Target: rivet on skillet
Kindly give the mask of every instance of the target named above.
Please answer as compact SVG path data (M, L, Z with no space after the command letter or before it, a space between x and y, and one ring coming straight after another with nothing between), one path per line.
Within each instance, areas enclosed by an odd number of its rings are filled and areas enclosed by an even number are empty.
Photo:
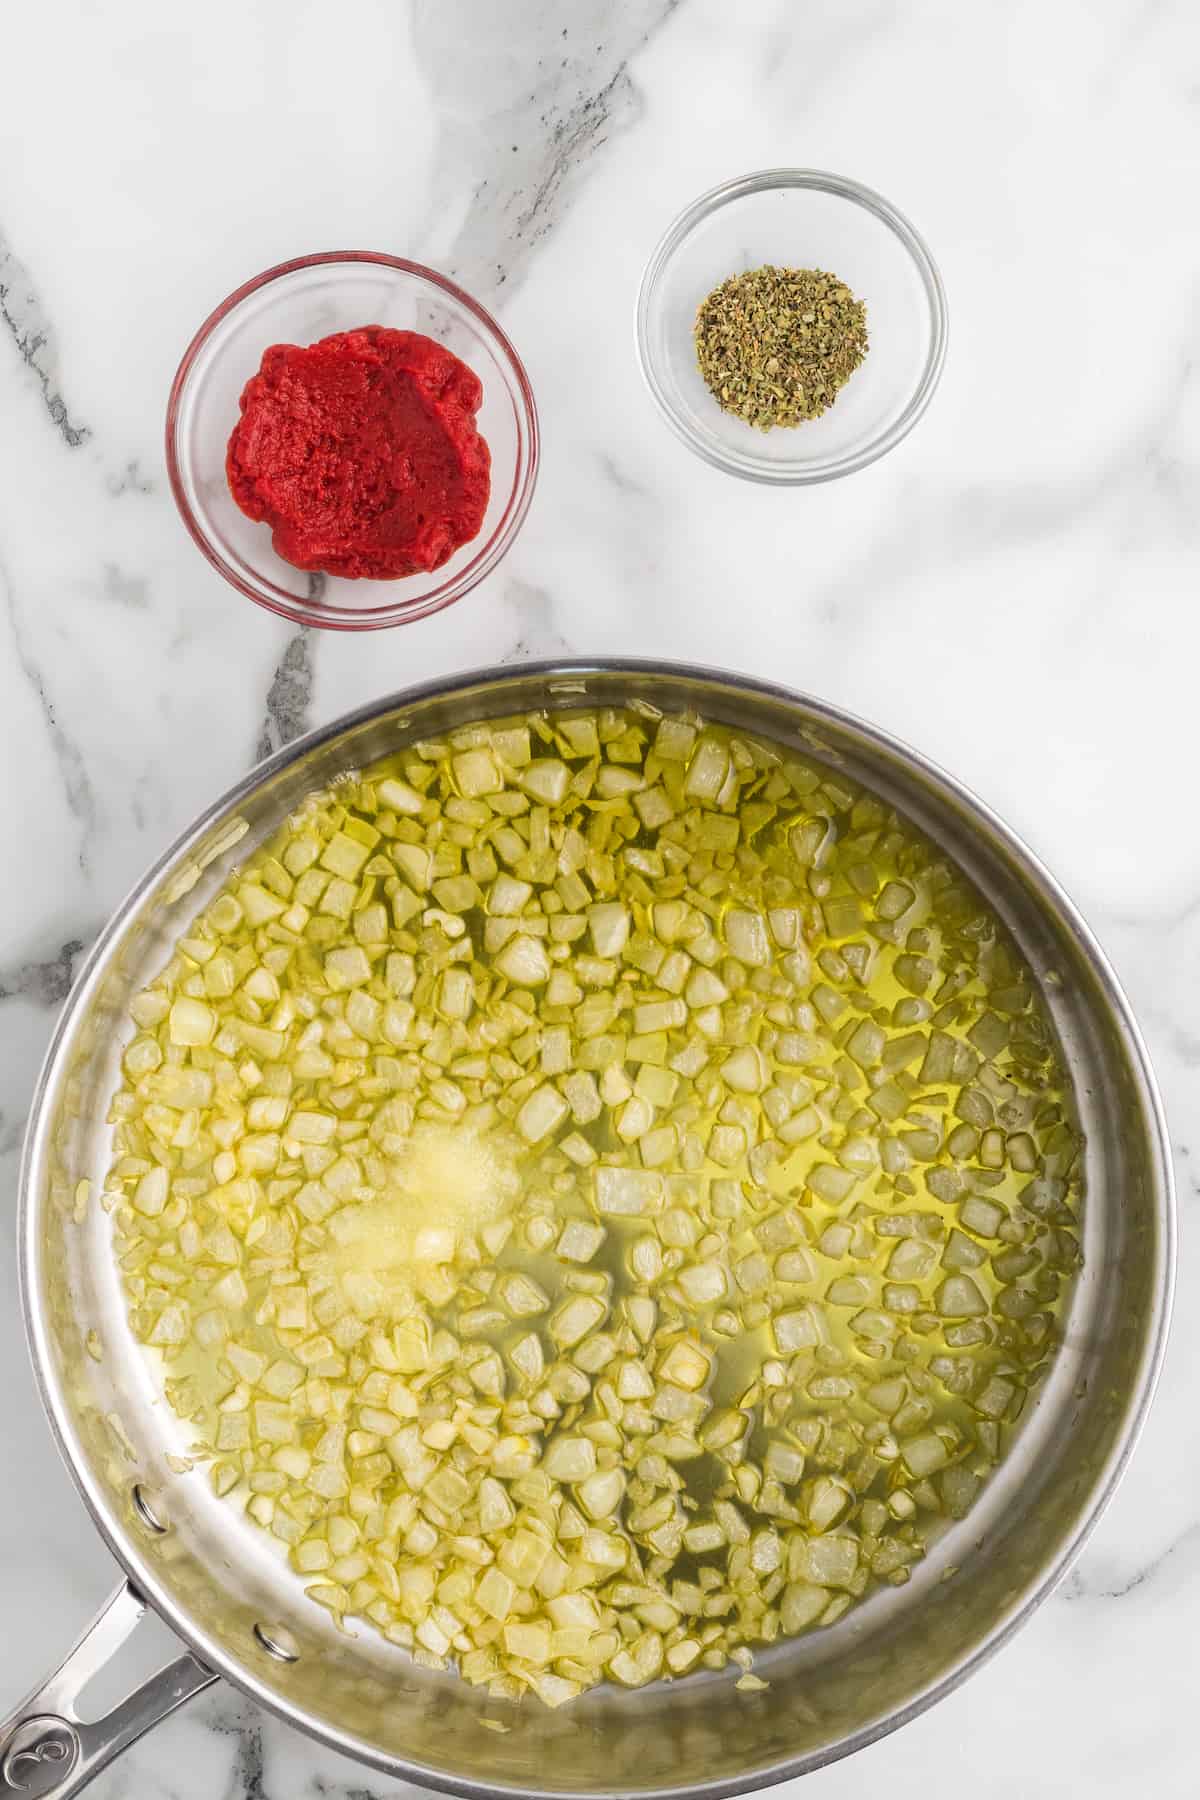
M134 1483L131 1492L132 1503L135 1513L142 1524L155 1535L164 1535L169 1529L169 1520L166 1516L161 1500L141 1483Z
M276 1660L285 1663L293 1663L299 1660L300 1653L290 1633L283 1627L273 1626L268 1629L261 1623L256 1623L253 1628L254 1637L267 1654Z

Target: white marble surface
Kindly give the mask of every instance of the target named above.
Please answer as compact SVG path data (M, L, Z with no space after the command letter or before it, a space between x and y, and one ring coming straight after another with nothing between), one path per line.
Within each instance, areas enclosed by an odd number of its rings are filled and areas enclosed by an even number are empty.
M79 952L143 867L203 803L294 732L423 675L561 650L674 655L776 676L872 717L953 767L1023 832L1072 890L1116 960L1148 1032L1175 1130L1184 1229L1180 1304L1162 1395L1132 1472L1073 1576L1011 1647L931 1715L806 1785L805 1800L871 1794L1183 1799L1200 1784L1189 1661L1200 1594L1200 1413L1195 1404L1198 1164L1190 1107L1200 1055L1200 837L1191 796L1200 630L1200 336L1200 20L1189 0L725 0L522 0L497 8L462 0L212 1L205 7L44 3L6 11L0 82L0 1145L0 1345L7 1403L0 1411L0 1703L49 1665L114 1577L54 1452L36 1401L19 1323L11 1232L19 1141L37 1064ZM462 605L424 624L368 638L295 634L224 586L186 539L163 479L161 417L176 357L204 312L247 275L289 255L353 243L439 263L494 305L527 360L543 414L545 456L533 514L506 565ZM928 235L949 289L952 350L940 395L912 438L886 461L828 490L761 491L706 469L669 436L644 395L632 352L632 305L642 262L669 217L703 187L759 165L827 166L883 188ZM348 1800L398 1791L216 1690L152 1736L96 1785L100 1800Z

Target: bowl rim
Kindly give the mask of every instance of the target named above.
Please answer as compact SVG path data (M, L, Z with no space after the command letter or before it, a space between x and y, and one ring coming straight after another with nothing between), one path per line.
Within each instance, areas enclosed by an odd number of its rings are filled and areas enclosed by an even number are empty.
M169 485L184 526L204 557L234 588L260 606L299 625L345 631L381 629L427 617L455 603L492 572L512 544L529 510L540 463L540 426L534 394L525 366L509 337L489 311L455 281L424 264L384 252L365 250L334 250L303 255L278 263L245 281L210 312L189 341L174 375L168 397L165 425L165 454ZM272 283L306 269L338 263L373 264L417 279L441 291L473 315L510 369L517 390L518 455L512 490L492 533L465 568L423 597L373 608L351 609L260 591L226 560L202 525L187 496L178 445L181 406L196 362L215 330L252 295Z
M768 486L804 486L840 478L868 466L899 444L923 415L938 385L946 358L949 329L947 298L940 272L926 242L904 214L876 190L849 177L809 167L773 167L734 177L705 191L678 213L656 244L643 273L636 304L635 325L638 360L646 386L659 411L677 437L698 457L727 473ZM931 321L930 343L920 380L897 420L853 453L802 467L786 463L770 465L747 455L721 452L693 432L669 398L650 347L650 313L660 283L673 258L698 224L722 207L753 194L787 188L815 189L864 208L891 230L909 254L924 287Z

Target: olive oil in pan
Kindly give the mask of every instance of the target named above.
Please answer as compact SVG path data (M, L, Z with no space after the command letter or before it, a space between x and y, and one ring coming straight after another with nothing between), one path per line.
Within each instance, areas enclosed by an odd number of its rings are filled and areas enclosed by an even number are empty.
M753 1645L832 1621L874 1584L907 1581L930 1524L968 1511L1051 1355L1078 1249L1080 1139L1051 1024L1016 946L958 869L870 793L769 743L688 718L616 710L493 721L412 747L310 799L198 917L134 1012L106 1193L134 1331L160 1356L167 1398L188 1423L214 1486L277 1538L316 1602L499 1694L561 1704L603 1678L630 1684L751 1659Z

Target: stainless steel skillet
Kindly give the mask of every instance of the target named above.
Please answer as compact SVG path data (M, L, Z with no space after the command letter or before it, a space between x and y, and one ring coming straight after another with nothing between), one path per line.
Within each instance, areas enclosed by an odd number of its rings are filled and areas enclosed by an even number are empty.
M744 678L662 663L530 664L431 684L365 708L283 750L212 806L143 879L100 937L65 1007L35 1094L23 1163L20 1219L23 1306L42 1396L68 1467L127 1579L57 1672L0 1726L0 1793L67 1797L152 1724L220 1675L314 1737L389 1773L468 1796L720 1796L798 1775L853 1751L922 1711L981 1664L1029 1615L1065 1572L1113 1492L1144 1420L1163 1354L1174 1268L1174 1202L1165 1124L1143 1044L1110 966L1070 902L1028 850L958 783L891 738L823 703ZM106 1104L116 1081L130 998L165 961L174 938L242 856L312 789L413 739L507 712L633 701L687 708L792 745L863 780L944 845L1006 919L1039 977L1070 1063L1087 1140L1086 1262L1070 1308L1064 1346L1007 1460L966 1522L950 1530L907 1587L879 1595L822 1634L775 1648L759 1662L770 1687L753 1695L735 1690L731 1672L628 1693L601 1688L559 1712L498 1702L452 1677L416 1668L374 1634L340 1635L259 1533L213 1496L203 1473L172 1468L187 1445L126 1327L102 1211L76 1200L81 1179L98 1186L107 1162ZM73 1703L85 1680L113 1654L149 1604L189 1648L105 1718L82 1724Z

